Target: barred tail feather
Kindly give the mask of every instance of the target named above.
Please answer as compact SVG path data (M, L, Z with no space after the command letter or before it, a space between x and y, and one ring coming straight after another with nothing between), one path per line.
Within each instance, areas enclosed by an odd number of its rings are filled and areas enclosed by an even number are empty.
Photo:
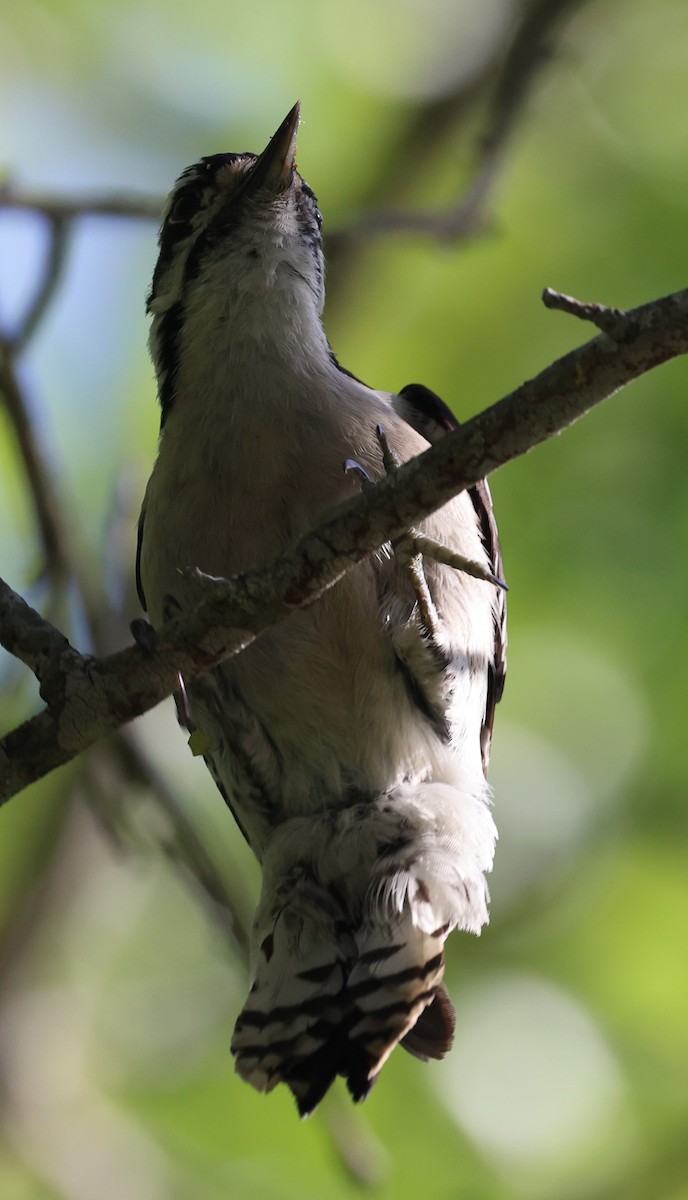
M371 928L349 978L349 992L355 1021L349 1035L350 1041L364 1047L369 1061L367 1076L362 1080L349 1077L349 1087L356 1099L366 1095L372 1084L397 1044L413 1031L421 1015L435 999L443 977L445 928L438 938L429 936L413 926L409 912L405 920L397 923L393 929L382 926Z
M490 869L496 833L482 793L435 782L401 787L368 805L358 805L313 819L296 818L283 824L274 834L264 860L264 888L254 930L255 952L254 983L235 1029L232 1045L239 1074L259 1090L268 1091L281 1081L289 1085L303 1116L313 1111L338 1074L343 1076L354 1099L364 1099L397 1043L421 1059L442 1057L451 1046L455 1014L443 983L445 938L455 926L478 932L487 918L487 891L483 872Z
M295 1096L301 1115L306 1115L315 1108L338 1073L346 1046L346 981L348 966L356 951L353 939L347 932L345 914L324 888L290 874L277 890L276 906L271 915L272 928L260 940L252 989L236 1024L232 1044L239 1074L260 1091L271 1091L278 1082L286 1082ZM262 934L266 926L261 922L258 926Z

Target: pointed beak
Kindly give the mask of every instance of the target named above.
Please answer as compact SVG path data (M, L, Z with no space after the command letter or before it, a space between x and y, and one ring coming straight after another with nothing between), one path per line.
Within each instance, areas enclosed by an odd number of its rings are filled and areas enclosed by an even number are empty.
M246 184L242 190L246 194L252 194L260 190L278 194L291 187L294 172L296 141L300 117L300 102L297 101L257 160L246 180Z

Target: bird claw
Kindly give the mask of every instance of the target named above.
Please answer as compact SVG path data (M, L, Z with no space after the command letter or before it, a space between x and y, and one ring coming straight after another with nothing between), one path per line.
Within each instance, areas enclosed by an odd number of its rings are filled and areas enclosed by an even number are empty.
M196 730L196 726L192 716L187 692L185 682L183 677L180 672L178 675L178 686L173 695L179 725L188 730L192 736ZM193 754L195 752L192 747Z
M508 591L508 585L496 576L485 566L456 552L450 547L414 528L410 528L404 535L391 543L394 554L410 581L417 598L420 620L431 638L437 636L439 619L427 583L423 566L423 558L430 558L442 565L448 566ZM382 459L385 472L389 475L401 465L401 460L390 445L383 427L377 424L376 433L382 452Z
M364 489L374 486L374 481L362 465L354 459L348 458L343 462L343 470L346 475L358 475L361 479L361 486Z
M451 567L506 591L509 587L483 564L462 555L443 543L414 528L410 528L405 534L391 542L391 548L399 564L409 579L417 600L420 621L430 637L434 639L438 636L439 618L429 590L423 565L423 558L430 558L442 565ZM401 460L390 445L383 425L377 424L376 435L381 449L383 467L388 476L402 465ZM363 491L376 484L366 470L357 460L348 457L342 465L346 475L359 475Z

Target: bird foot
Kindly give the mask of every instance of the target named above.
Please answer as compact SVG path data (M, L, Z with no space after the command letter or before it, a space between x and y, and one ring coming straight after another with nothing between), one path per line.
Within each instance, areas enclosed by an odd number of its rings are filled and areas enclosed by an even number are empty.
M410 559L421 557L428 557L441 564L446 565L489 583L504 590L508 590L508 585L496 576L483 564L459 554L450 547L434 539L414 528L410 528L402 538L393 543L394 551ZM382 450L383 464L388 475L397 469L402 462L390 446L384 429L379 424L375 430Z
M508 590L506 583L497 577L484 565L458 553L451 548L411 526L403 536L391 543L395 555L410 581L416 595L420 620L431 638L436 639L439 625L439 618L428 588L422 559L428 558L490 583L494 586ZM382 452L383 465L387 474L391 474L401 465L401 461L390 445L383 427L378 425L375 430Z

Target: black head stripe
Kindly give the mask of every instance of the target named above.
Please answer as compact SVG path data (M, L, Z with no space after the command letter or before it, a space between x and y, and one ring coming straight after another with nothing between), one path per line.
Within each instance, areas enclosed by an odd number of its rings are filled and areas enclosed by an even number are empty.
M234 153L223 153L206 157L184 170L179 177L171 194L166 215L159 233L159 254L154 273L151 291L148 301L148 308L158 293L177 251L186 242L192 239L199 223L197 219L199 213L204 209L213 193L215 177L221 168L248 156Z
M245 222L250 230L248 253L258 260L260 253L253 242L262 235L260 225L253 225L253 207L257 202L243 186L251 178L250 169L257 156L247 152L218 154L205 157L182 172L170 196L159 236L159 252L146 309L153 314L151 348L158 380L159 396L162 410L161 425L165 424L175 400L184 316L206 262L224 254L229 257L235 234ZM312 265L307 279L293 262L286 262L287 268L304 279L321 303L324 292L321 225L316 196L296 172L291 192L267 198L267 204L288 204L298 220L300 241L311 251Z

